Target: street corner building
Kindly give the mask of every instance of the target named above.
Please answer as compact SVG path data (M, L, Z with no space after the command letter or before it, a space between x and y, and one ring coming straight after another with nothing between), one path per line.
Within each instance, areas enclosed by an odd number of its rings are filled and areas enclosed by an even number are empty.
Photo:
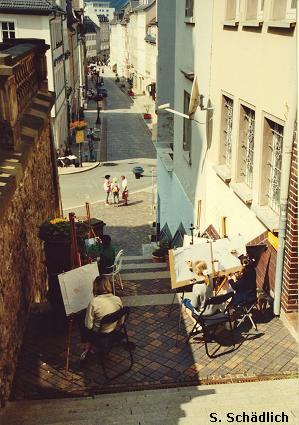
M42 243L38 237L38 229L40 224L49 217L59 215L60 206L55 154L50 121L52 108L55 101L55 94L48 89L46 54L50 47L42 40L28 40L8 39L0 44L0 220L1 224L0 247L1 257L0 280L0 320L1 324L0 339L0 397L2 406L9 396L28 313L33 303L43 299L46 289L46 276Z

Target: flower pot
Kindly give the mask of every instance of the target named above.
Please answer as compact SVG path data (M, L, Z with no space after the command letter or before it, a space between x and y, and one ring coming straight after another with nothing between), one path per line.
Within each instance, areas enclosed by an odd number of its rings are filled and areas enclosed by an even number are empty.
M141 175L140 173L135 173L135 177L136 179L140 179Z
M57 274L70 270L70 240L49 240L44 242L44 247L46 262L47 269L49 274Z
M163 256L157 256L153 254L152 255L152 259L153 263L164 263L165 261L165 257Z
M150 113L144 113L143 117L144 115L144 119L148 120L152 118Z

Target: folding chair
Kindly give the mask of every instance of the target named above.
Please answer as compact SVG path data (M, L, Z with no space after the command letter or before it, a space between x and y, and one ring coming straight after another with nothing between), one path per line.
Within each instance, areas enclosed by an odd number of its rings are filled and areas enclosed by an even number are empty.
M196 322L188 336L186 343L188 343L191 337L199 334L198 328L200 325L205 347L205 351L209 358L214 358L224 354L226 354L234 350L235 348L233 329L229 310L232 298L234 294L233 291L225 294L212 297L207 300L202 311L197 314L193 313L193 317L195 318ZM219 325L224 325L222 324L229 323L231 338L233 349L231 349L215 356L215 354L221 346L212 354L210 354L208 348L208 344L213 338ZM223 311L218 310L211 314L207 314L206 311L208 306L219 305L220 309L224 303L227 303Z
M111 380L116 378L126 373L132 368L133 364L133 358L132 351L135 347L135 344L129 341L127 332L126 327L126 322L128 318L130 310L129 307L124 307L119 310L111 314L104 316L101 321L101 326L98 332L94 332L94 340L93 344L98 350L98 357L102 367L103 373L106 379L107 380ZM111 377L107 372L106 363L109 354L112 348L117 345L120 345L129 352L130 363L128 368ZM106 325L115 322L121 323L115 330L109 333L105 333L101 332L102 325Z
M121 289L123 289L123 286L121 278L120 272L122 268L122 264L124 251L120 250L117 254L115 258L114 264L111 266L106 266L106 270L112 269L111 270L111 272L105 273L104 276L111 277L112 279L113 294L115 295L115 284L116 278L118 278L120 283Z
M235 312L238 316L235 323L235 328L239 327L242 323L244 323L246 319L250 319L249 320L256 331L258 330L255 322L253 318L252 312L254 308L257 304L257 300L256 297L250 297L252 298L248 298L248 300L244 299L243 301L237 301L237 299L235 303L234 298L233 298L231 306L234 310Z

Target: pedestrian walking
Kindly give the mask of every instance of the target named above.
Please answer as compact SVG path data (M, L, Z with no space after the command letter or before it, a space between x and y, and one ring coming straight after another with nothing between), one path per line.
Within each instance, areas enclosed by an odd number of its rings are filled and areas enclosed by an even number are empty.
M89 150L90 162L95 161L94 142L94 133L92 129L93 128L90 128L87 133L88 146Z
M104 185L104 190L106 193L106 201L105 205L109 206L109 199L111 191L111 184L110 175L105 175Z
M119 204L119 195L120 187L118 181L118 180L115 176L112 180L111 189L113 197L113 202L114 206L118 206Z
M123 174L121 177L122 183L122 198L124 201L124 206L127 206L128 204L128 183L126 178Z

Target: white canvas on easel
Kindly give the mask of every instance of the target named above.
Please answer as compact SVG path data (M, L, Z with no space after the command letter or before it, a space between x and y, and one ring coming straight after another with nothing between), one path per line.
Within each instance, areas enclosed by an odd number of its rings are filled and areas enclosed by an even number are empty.
M99 274L97 263L95 262L69 271L58 275L58 278L61 290L62 297L64 304L67 317L68 316L74 313L76 313L86 308L92 298L93 294L93 281Z
M206 242L185 246L169 251L171 285L173 289L189 285L192 278L194 278L194 274L187 267L186 263L189 259L193 262L199 260L206 261L208 274L214 277L214 272L212 262L214 259L214 266L217 276L225 275L239 271L242 269L241 261L236 256L243 254L244 250L246 251L245 243L243 243L243 238L240 236L232 239L226 238L213 241L206 240ZM236 252L233 256L232 251Z

